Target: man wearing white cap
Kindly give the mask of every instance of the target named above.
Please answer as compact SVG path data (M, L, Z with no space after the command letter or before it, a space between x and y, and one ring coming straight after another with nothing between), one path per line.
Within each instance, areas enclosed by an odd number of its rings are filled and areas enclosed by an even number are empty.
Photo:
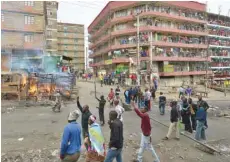
M81 128L80 124L75 121L78 119L79 115L80 114L78 110L73 110L75 111L70 112L68 118L68 124L65 126L62 138L60 156L60 160L61 158L62 162L77 162L80 156L81 140Z

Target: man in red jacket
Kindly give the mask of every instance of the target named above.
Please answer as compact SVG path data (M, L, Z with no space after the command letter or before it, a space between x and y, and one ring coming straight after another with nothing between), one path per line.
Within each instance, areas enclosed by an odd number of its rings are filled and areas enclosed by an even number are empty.
M141 108L141 113L139 110L133 101L132 100L131 104L134 109L136 113L141 119L141 128L142 132L141 139L140 149L139 149L137 161L136 159L135 162L142 162L143 153L145 149L150 150L153 156L154 156L156 160L153 162L160 162L160 161L152 145L151 140L151 126L150 119L148 113L147 114L148 109L147 107Z

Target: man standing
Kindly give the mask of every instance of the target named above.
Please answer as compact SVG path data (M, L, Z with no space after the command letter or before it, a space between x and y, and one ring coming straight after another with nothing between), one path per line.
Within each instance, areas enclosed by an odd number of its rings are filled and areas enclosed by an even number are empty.
M119 100L115 100L114 102L115 106L115 111L117 112L118 116L118 117L121 121L122 122L123 122L123 118L122 115L124 112L125 111L123 107L119 105Z
M179 89L179 98L184 95L185 91L185 89L181 86Z
M209 106L206 101L203 100L201 95L199 96L198 97L197 108L200 109L198 108L203 107L205 111L207 117L207 111L209 108ZM205 119L205 123L204 124L206 128L208 128L207 121L207 119Z
M115 94L117 99L119 99L119 95L121 91L118 85L117 88L115 90Z
M133 106L136 113L141 119L141 128L142 132L141 139L140 149L139 149L137 161L136 159L135 162L142 162L142 155L145 149L149 149L154 157L156 158L156 161L153 162L160 162L160 161L152 145L151 140L151 126L150 119L148 113L147 114L148 109L147 107L141 108L141 111L143 112L140 112L133 101L131 103L132 107Z
M101 88L103 86L103 82L104 78L103 79L103 75L102 73L99 77L101 84Z
M96 95L95 93L95 97L99 102L99 108L98 106L99 112L99 116L100 122L102 126L105 124L104 115L104 107L106 103L106 99L105 101L103 94L100 98L99 100Z
M80 110L82 113L82 120L81 122L82 126L82 130L83 138L88 137L88 120L90 116L91 115L92 115L90 111L89 110L89 106L87 105L85 105L82 107L79 101L79 97L77 97L77 105Z
M115 157L117 162L122 162L122 157L123 139L123 126L122 122L118 119L118 115L116 111L111 111L109 115L109 121L108 123L110 127L111 131L110 136L109 149L108 151L104 162L113 162L114 158L115 160Z
M145 104L149 111L151 109L150 102L151 98L151 94L149 90L148 89L147 87L145 90L144 99L145 97Z
M81 131L80 124L79 124L75 121L77 120L79 116L79 112L80 111L76 110L72 112L71 112L68 117L68 124L65 126L62 138L60 156L60 160L61 158L62 162L77 162L80 156L81 140Z
M165 111L166 99L166 98L163 94L163 92L160 92L159 101L159 106L160 114L163 115L164 115Z

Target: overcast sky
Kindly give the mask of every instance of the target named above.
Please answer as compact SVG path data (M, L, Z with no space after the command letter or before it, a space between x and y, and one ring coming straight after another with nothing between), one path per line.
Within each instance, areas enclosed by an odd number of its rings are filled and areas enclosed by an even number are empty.
M67 1L61 0L63 1L57 1L59 2L58 15L58 21L70 23L83 24L85 25L85 46L88 47L88 35L87 28L108 2L109 1L103 0L105 1L94 1L90 0L78 1L71 1L65 0ZM228 15L228 11L230 10L230 0L208 0L210 1L199 0L199 2L206 3L207 1L208 6L208 10L209 12L218 13L219 7L220 5L221 7L221 14L224 15Z
M59 1L58 18L59 21L64 22L74 23L83 24L85 25L85 30L87 30L87 28L94 19L108 2L108 1L82 1L70 1L66 0L68 1ZM209 0L208 2L207 0L208 6L208 11L216 13L218 13L218 9L221 4L221 13L222 15L226 15L228 14L228 10L230 10L230 0L212 0L214 1ZM201 2L206 3L206 1L200 0L198 1Z

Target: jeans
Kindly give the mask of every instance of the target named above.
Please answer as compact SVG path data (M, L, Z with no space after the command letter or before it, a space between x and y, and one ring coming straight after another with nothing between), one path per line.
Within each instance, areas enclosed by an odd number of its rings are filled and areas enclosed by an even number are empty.
M119 149L115 150L109 149L108 151L104 162L113 162L113 161L116 157L116 161L118 162L122 162L122 149Z
M170 138L171 135L173 131L173 128L175 128L176 136L176 138L179 138L180 136L178 124L178 122L172 122L174 123L170 123L169 129L166 137Z
M159 106L161 116L162 115L164 115L165 111L165 104L164 103L160 103Z
M76 152L75 154L71 155L65 155L64 160L63 158L62 162L77 162L80 156L80 152Z
M99 118L101 123L104 124L105 124L104 115L104 108L99 108Z
M199 140L204 139L202 140L206 140L205 130L204 125L205 127L204 123L206 122L202 121L198 121L197 119L197 123L196 130L195 139L199 141Z
M191 115L192 129L195 130L196 130L196 122L195 115Z
M152 156L153 156L155 157L157 162L160 162L159 158L156 153L152 145L151 140L151 136L144 136L142 133L141 135L141 141L140 148L138 154L138 159L137 157L138 162L142 162L143 154L144 150L150 150L152 154Z

